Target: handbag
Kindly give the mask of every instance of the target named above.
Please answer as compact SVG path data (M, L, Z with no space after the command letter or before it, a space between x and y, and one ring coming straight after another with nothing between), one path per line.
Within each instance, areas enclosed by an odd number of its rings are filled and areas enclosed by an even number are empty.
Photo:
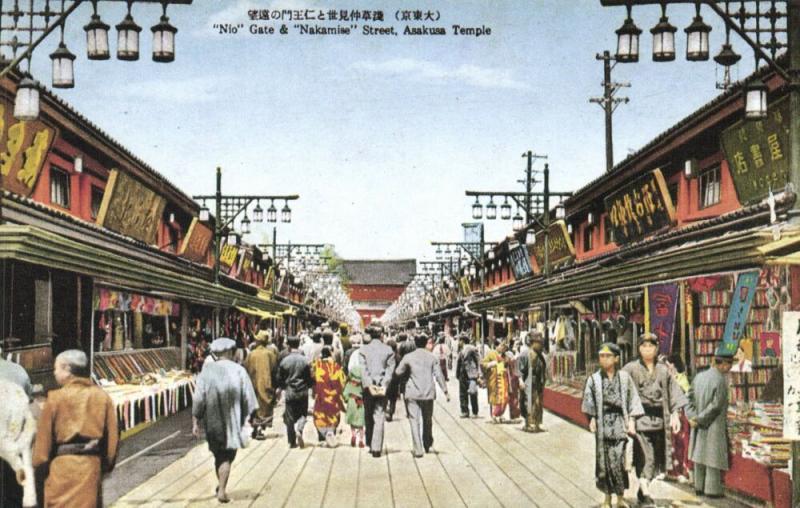
M372 397L385 397L386 395L386 390L384 387L377 385L371 385L366 388Z

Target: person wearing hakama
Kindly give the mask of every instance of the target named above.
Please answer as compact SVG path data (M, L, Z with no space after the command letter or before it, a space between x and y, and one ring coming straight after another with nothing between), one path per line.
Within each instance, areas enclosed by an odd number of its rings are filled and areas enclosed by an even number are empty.
M636 420L637 435L634 441L634 464L639 484L637 495L640 506L656 506L650 494L651 483L660 475L670 470L672 463L672 436L680 431L680 410L686 406L688 402L682 390L671 375L667 366L658 360L659 343L656 335L652 333L645 333L640 336L639 345L639 359L630 362L622 369L631 376L637 389L645 414Z
M119 441L119 435L116 412L111 397L91 381L88 358L82 350L67 350L55 357L54 376L61 388L49 392L38 422L32 462L34 467L48 465L44 488L44 507L94 508L102 506L102 473L109 473L115 465Z
M232 465L238 450L246 445L242 439L242 430L249 418L259 407L254 388L246 370L240 365L233 361L236 350L236 342L228 338L218 338L211 343L211 352L218 360L205 366L197 378L192 410L193 422L192 434L196 437L200 436L199 424L202 420L209 449L214 456L215 470L219 483L217 489L217 499L223 503L229 502L226 489Z
M727 421L728 397L728 382L726 376L733 366L733 358L722 354L718 351L714 359L714 365L696 376L693 381L689 393L689 404L687 413L691 427L690 446L690 458L694 465L693 473L696 494L711 497L720 497L724 495L721 472L729 469Z
M590 421L590 431L595 434L596 442L595 467L596 487L605 494L602 508L610 508L613 494L617 496L617 507L629 507L623 496L628 486L628 476L625 466L626 449L628 436L636 436L635 419L643 415L644 411L635 386L629 374L617 368L621 349L614 343L604 343L598 352L600 368L586 382L582 403L582 411Z

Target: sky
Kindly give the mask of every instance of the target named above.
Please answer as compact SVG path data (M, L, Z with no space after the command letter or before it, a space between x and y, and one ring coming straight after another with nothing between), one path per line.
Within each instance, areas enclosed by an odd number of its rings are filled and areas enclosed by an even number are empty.
M471 221L469 200L464 190L522 190L526 150L548 155L552 190L572 191L603 174L605 165L603 112L588 98L602 95L603 68L595 53L616 49L616 30L625 18L624 8L604 8L598 0L429 0L422 2L371 0L194 0L193 5L169 7L170 22L178 28L176 62L161 65L150 60L150 26L157 23L160 7L135 4L132 16L142 27L142 59L136 62L86 60L83 28L91 13L89 4L81 7L66 21L66 45L79 56L75 64L76 88L56 93L189 195L213 193L215 167L223 169L223 194L298 194L291 224L278 224L278 242L334 244L339 256L356 259L434 258L430 240L462 240L461 223ZM658 22L658 7L635 7L632 18L643 29L641 62L615 66L612 80L632 84L619 95L631 98L614 114L614 154L617 162L716 96L717 69L714 62L686 62L684 29L695 13L692 6L673 6L667 13L677 29L678 58L672 63L652 63L650 28ZM289 34L250 35L249 9L384 10L386 20L377 27L445 26L447 36L362 36L363 21L352 35L300 35L289 21ZM59 42L55 33L35 52L32 64L35 77L50 86L49 54ZM399 8L438 11L439 22L400 22L393 19ZM711 50L715 55L725 37L719 20L707 8L702 14L712 27ZM753 68L752 53L733 35L734 49L745 55L733 76L745 77ZM124 17L124 6L100 3L99 14L112 27ZM487 222L487 240L497 240L511 233L511 221ZM452 25L491 28L491 35L479 37L452 34ZM246 239L260 243L272 237L271 225L262 224ZM243 24L237 34L220 34L215 24ZM281 21L257 22L279 31ZM333 28L340 22L310 23ZM117 33L112 30L112 51Z

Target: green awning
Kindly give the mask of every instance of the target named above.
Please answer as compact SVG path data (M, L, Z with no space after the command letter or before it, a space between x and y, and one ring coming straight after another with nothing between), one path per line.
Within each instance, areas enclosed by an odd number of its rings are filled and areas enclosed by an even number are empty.
M519 310L533 305L570 299L583 296L684 278L761 266L767 261L767 253L774 251L773 244L778 248L793 247L800 236L797 231L784 231L782 240L775 241L771 229L759 229L734 233L704 240L691 242L607 266L598 263L582 265L553 275L547 280L541 279L523 286L506 288L498 294L492 295L468 305L471 310Z
M288 309L288 305L272 300L267 300L216 284L207 280L172 271L156 265L144 265L137 261L93 245L88 245L32 226L2 225L0 229L0 259L15 260L89 276L104 284L118 285L155 293L166 293L186 301L222 307L246 306L265 312L282 312Z

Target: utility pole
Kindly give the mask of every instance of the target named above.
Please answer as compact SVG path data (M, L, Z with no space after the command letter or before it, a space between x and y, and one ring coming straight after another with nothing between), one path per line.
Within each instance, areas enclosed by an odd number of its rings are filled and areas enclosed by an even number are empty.
M597 103L603 108L605 116L605 140L606 162L606 172L612 171L613 166L613 148L612 119L613 114L619 104L629 102L629 98L625 97L614 98L614 96L619 89L625 87L630 87L630 83L616 83L611 81L611 72L616 63L616 59L610 55L610 51L604 51L602 55L597 53L596 60L603 60L604 66L604 80L602 84L604 91L603 97L594 97L589 99L589 103Z
M526 190L524 198L525 218L525 225L530 224L533 219L533 204L532 200L533 194L533 186L535 182L533 175L533 170L532 168L534 159L547 159L547 155L543 155L535 154L529 150L521 156L527 158L526 178L524 182L526 186Z

